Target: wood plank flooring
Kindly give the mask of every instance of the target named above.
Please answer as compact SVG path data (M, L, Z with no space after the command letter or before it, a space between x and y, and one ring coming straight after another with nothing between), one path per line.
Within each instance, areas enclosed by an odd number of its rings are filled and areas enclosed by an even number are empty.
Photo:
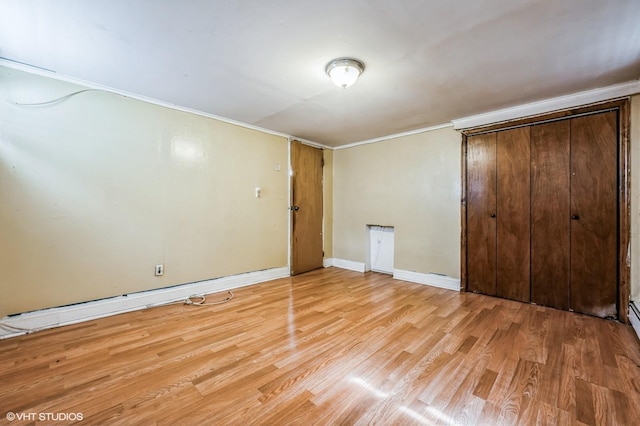
M630 326L583 315L475 294L451 291L399 281L378 273L363 274L331 268L236 290L234 299L224 305L201 307L174 305L134 312L0 341L0 424L39 424L38 419L8 421L5 413L82 413L82 424L140 425L252 425L414 424L419 425L535 425L640 425L640 345ZM47 424L72 424L69 420Z

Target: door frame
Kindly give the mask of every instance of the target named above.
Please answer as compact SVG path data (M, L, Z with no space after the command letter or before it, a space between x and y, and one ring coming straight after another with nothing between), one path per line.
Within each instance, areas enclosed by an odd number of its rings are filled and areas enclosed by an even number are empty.
M631 211L630 176L630 97L624 97L615 99L538 115L526 117L489 125L461 130L462 135L461 154L461 246L460 254L461 266L461 292L467 291L467 236L466 216L467 170L466 166L467 150L467 137L469 136L527 126L540 123L561 120L608 111L618 111L618 117L618 258L617 307L619 321L628 324L628 318L630 298L630 231Z

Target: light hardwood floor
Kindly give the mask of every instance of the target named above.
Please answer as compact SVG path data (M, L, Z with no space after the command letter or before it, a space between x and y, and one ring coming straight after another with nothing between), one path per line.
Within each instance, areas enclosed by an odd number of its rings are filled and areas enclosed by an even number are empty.
M570 424L640 425L640 344L629 326L588 316L474 294L462 293L393 280L390 276L373 273L362 274L331 268L239 289L230 303L206 307L175 305L134 312L0 341L0 423L16 425L34 422L6 421L5 413L82 413L84 424L249 425L421 424L425 425Z

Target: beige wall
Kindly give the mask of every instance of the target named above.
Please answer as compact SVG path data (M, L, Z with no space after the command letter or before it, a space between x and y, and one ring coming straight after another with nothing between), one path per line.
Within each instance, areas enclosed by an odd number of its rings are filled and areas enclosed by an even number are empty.
M631 107L631 141L630 139L631 151L631 241L631 300L634 300L637 305L640 301L640 95L632 96Z
M422 273L438 273L459 279L460 269L460 245L461 135L450 127L381 142L342 149L334 151L334 209L333 258L360 262L366 262L367 242L366 225L386 225L395 227L394 268Z
M3 101L36 102L58 98L84 87L0 67L0 200L0 317L9 314L217 277L287 265L288 187L287 142L284 138L102 92L87 92L50 106L22 107ZM365 262L367 247L366 224L395 226L395 268L423 273L440 273L459 279L460 217L460 133L449 128L324 153L324 248L326 257ZM640 189L638 175L632 172L632 299L640 300ZM640 95L632 98L631 167L640 163ZM153 277L153 265L165 263L165 277ZM254 187L262 187L262 198L255 199Z
M329 258L333 257L333 173L334 169L333 164L333 150L323 149L323 156L324 161L323 176L323 243L324 257Z
M16 106L4 101L36 102L54 99L83 88L66 83L0 67L0 290L0 316L178 284L287 265L288 206L287 139L104 92L86 92L54 105L35 107ZM165 263L165 276L156 278L153 273L156 263ZM262 198L255 198L255 186L262 187Z

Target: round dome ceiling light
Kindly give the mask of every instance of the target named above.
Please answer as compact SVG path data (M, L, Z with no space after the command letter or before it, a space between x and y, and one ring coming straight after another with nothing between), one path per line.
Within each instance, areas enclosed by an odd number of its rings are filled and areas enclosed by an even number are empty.
M365 68L364 64L360 61L352 58L339 58L333 60L326 65L326 72L334 83L339 87L345 89L353 85L361 74L362 74Z

